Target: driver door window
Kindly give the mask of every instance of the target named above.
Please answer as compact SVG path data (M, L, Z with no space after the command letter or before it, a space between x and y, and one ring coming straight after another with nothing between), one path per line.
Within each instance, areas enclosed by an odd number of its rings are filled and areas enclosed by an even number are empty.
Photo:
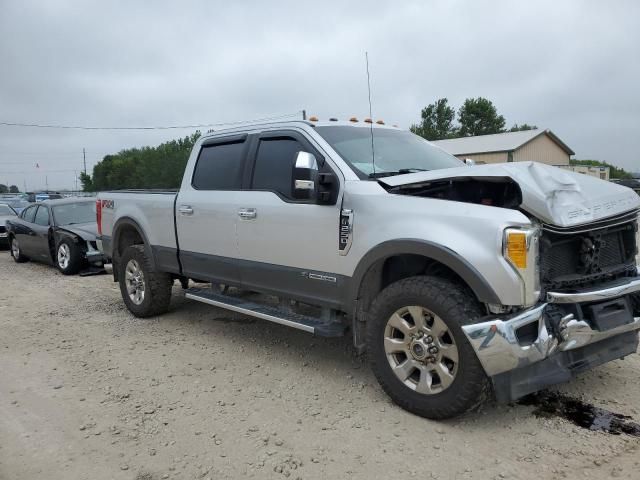
M40 226L49 226L49 215L48 208L43 206L39 206L37 212L35 216L34 223Z
M303 145L295 139L286 137L270 138L260 140L256 156L251 187L252 190L270 191L278 194L288 200L294 201L293 192L293 169L297 153L301 151L307 151Z

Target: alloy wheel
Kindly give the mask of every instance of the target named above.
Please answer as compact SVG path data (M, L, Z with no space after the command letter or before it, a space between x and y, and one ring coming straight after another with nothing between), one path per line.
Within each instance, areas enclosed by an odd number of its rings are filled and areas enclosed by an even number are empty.
M448 388L454 382L459 366L459 354L454 338L445 322L438 316L424 307L418 306L407 306L396 310L387 321L384 334L384 349L390 366L395 375L404 385L421 394L431 395L440 393Z
M58 247L57 258L58 264L62 270L67 268L70 262L71 258L71 253L70 249L68 245L63 243Z
M20 254L20 250L19 245L16 239L14 237L11 242L11 250L12 254L15 259L19 258Z
M139 264L135 259L130 259L125 268L125 284L129 297L134 304L139 305L144 301L145 293L145 289L144 274Z

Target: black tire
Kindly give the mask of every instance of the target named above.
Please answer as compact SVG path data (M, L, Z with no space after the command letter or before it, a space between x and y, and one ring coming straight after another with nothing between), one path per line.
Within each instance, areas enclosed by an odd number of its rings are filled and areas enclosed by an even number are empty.
M57 245L54 254L54 262L59 271L64 275L74 275L78 273L86 263L84 257L81 247L71 239L66 238L60 241ZM65 259L60 257L60 249L66 249Z
M490 383L474 351L461 328L462 325L471 324L482 315L480 306L471 292L451 282L436 277L418 276L397 281L383 290L372 302L367 323L367 346L371 365L374 373L381 386L394 402L404 409L421 416L432 419L444 419L454 417L479 407L491 394ZM385 330L392 315L407 306L420 306L438 316L445 323L457 349L457 363L452 383L439 392L427 394L418 392L406 385L394 372L390 363L395 356L388 359L384 344ZM418 377L423 374L418 370ZM417 373L414 369L412 375Z
M12 236L9 241L10 245L10 251L11 255L15 262L20 263L28 262L29 258L27 256L23 255L21 250L19 246L18 240Z
M137 317L144 318L161 314L167 312L169 308L171 297L173 280L170 274L156 271L152 268L151 263L145 252L144 246L140 245L134 245L128 247L121 256L118 269L119 282L122 296L125 304L130 312ZM135 262L142 271L143 276L142 281L144 285L144 294L140 303L135 303L128 293L126 277L127 275L127 267L130 261Z

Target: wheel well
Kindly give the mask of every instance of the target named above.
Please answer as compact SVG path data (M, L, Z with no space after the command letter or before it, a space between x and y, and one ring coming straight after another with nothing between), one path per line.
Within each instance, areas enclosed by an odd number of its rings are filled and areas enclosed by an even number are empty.
M125 249L132 245L144 244L144 240L142 236L139 232L134 226L130 225L124 225L119 229L116 241L114 247L113 255L119 257L123 253Z
M418 275L428 275L446 279L467 289L472 297L476 298L474 293L461 276L444 264L433 259L419 254L400 254L380 259L370 266L363 278L358 291L358 310L357 314L367 312L371 303L377 294L389 285L399 280Z
M129 246L136 245L144 245L145 242L143 237L135 226L129 224L125 224L118 228L114 241L112 252L112 264L114 280L115 282L117 280L118 272L118 263L122 254Z

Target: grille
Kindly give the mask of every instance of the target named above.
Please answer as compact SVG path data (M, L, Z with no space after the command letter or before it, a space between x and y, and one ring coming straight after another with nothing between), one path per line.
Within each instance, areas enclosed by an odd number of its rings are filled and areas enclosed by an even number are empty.
M594 230L584 231L584 227L581 231L543 229L540 245L540 272L543 286L548 289L566 289L597 284L626 276L636 276L635 258L636 250L635 240L636 220L612 226L600 226Z

